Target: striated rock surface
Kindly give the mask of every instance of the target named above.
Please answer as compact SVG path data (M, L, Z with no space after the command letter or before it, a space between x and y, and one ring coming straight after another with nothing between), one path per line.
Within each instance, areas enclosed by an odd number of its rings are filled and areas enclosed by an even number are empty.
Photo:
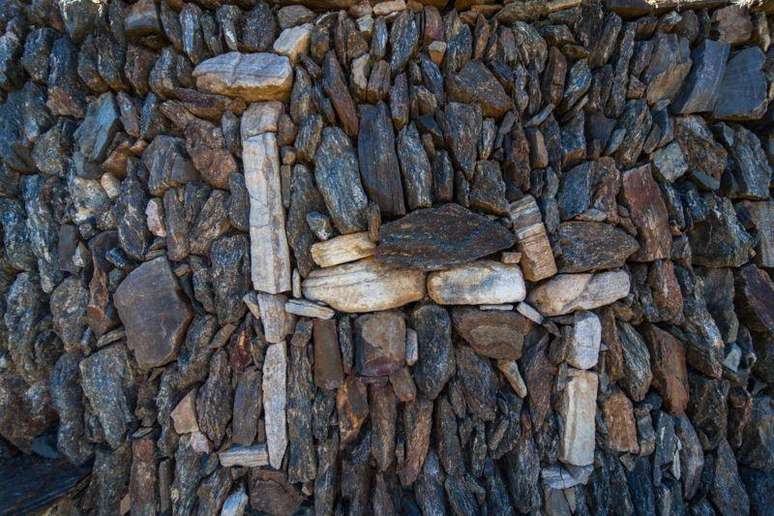
M482 260L447 270L432 272L427 276L427 293L436 303L445 305L466 304L499 304L523 301L526 296L526 290L522 274L518 266L508 265L492 261Z
M203 61L196 66L192 73L198 88L207 92L241 98L248 102L275 100L284 100L288 98L293 80L292 67L287 57L269 53L250 53L230 52Z

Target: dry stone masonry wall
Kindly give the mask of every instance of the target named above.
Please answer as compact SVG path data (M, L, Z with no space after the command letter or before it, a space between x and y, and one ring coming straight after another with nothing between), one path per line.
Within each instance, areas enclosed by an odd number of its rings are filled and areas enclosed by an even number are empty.
M0 513L95 514L445 515L772 514L774 489L774 203L771 198L774 154L774 4L769 0L571 0L494 2L490 0L282 0L272 4L261 0L0 0L0 478Z

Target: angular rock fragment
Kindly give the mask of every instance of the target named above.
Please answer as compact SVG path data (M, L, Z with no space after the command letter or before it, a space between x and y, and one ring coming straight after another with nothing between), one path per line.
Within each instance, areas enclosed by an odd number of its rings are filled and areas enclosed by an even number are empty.
M286 410L287 396L286 389L287 367L287 352L285 342L269 345L266 351L263 366L263 405L265 418L266 438L270 465L275 469L280 469L287 446Z
M766 273L754 265L748 264L736 272L736 295L735 306L740 317L751 331L766 333L774 331L774 284Z
M322 70L322 86L328 96L329 97L344 132L350 137L354 138L358 133L359 122L355 105L349 92L342 68L333 51L329 51L324 58Z
M218 454L220 465L227 468L237 466L251 468L269 465L269 461L267 447L264 443L252 446L236 446L229 449Z
M752 244L752 239L739 222L730 199L716 196L708 196L704 198L708 209L706 219L694 226L688 234L693 255L692 263L710 267L739 267L747 261Z
M637 261L651 261L670 257L672 241L671 234L669 227L667 210L659 189L651 174L650 164L623 173L623 195L633 221L638 230L641 247L632 258Z
M609 224L594 222L581 222L569 221L559 225L557 242L561 253L559 260L559 271L563 273L572 273L594 271L622 267L628 258L640 248L638 242L621 229Z
M313 244L310 249L312 258L319 267L329 267L366 258L374 254L376 246L369 238L368 231L338 236L326 241Z
M530 304L534 306L543 314L549 316L562 315L579 309L589 310L610 304L628 295L630 287L629 275L624 271L616 271L593 274L560 274L540 285L529 293L528 300Z
M289 252L285 227L285 218L280 185L278 148L275 134L270 131L281 107L276 103L253 104L242 118L242 138L243 162L245 166L245 182L250 198L250 222L252 278L254 289L274 294L290 290L290 271Z
M423 147L415 124L411 122L400 131L397 141L397 151L400 162L408 208L412 210L419 208L429 208L432 204L432 174L430 162Z
M479 107L457 102L449 102L444 113L443 124L444 139L450 151L451 156L456 166L462 170L468 178L472 177L477 154L476 150L480 137L483 118L483 113Z
M654 388L661 394L667 410L675 416L683 413L687 405L689 396L687 371L685 359L685 351L683 345L670 334L654 325L645 326L644 334L650 354Z
M277 100L286 100L290 94L293 78L292 67L287 57L269 53L248 53L230 52L203 61L197 65L192 74L196 81L197 88L206 92L241 98L249 102Z
M357 371L362 376L387 376L397 371L403 365L405 358L406 326L403 316L397 312L388 311L360 316L356 319L354 328Z
M468 346L460 346L455 349L457 369L456 373L461 380L465 400L470 411L479 418L485 421L491 421L495 419L496 405L497 378L489 360L478 355Z
M567 464L578 466L584 466L593 463L595 442L594 438L595 428L596 399L598 386L598 379L596 373L577 370L570 370L568 383L562 396L559 413L564 420L564 429L560 441L559 460Z
M411 323L412 327L416 329L419 355L413 371L415 381L418 389L430 400L436 399L455 371L455 359L451 339L451 320L446 309L436 305L425 305L417 308L412 312Z
M361 175L364 187L370 199L378 204L381 212L389 216L399 216L405 214L405 208L402 184L398 164L398 157L395 150L395 140L386 105L380 102L376 105L360 105L360 130L358 136L358 155Z
M717 101L714 107L713 116L718 119L725 120L755 120L761 118L766 111L767 105L766 80L762 70L765 57L762 51L757 47L749 47L735 53L728 60L723 78L718 89Z
M231 386L231 369L228 356L224 350L220 350L212 356L209 366L209 373L206 381L198 391L196 401L196 413L199 429L212 441L215 446L219 444L224 436L232 414L231 407L233 400Z
M481 108L484 116L498 119L513 107L512 101L496 78L481 61L470 61L459 72L451 76L447 84L448 97L452 101L466 103L477 103Z
M366 385L355 376L348 376L346 380L338 389L336 395L336 410L338 415L340 435L342 446L351 442L356 438L363 423L369 414L369 408Z
M149 172L148 187L150 193L156 196L162 196L167 189L177 187L198 179L198 174L194 168L185 149L184 141L170 136L160 135L154 138L143 153L143 163Z
M517 313L509 311L486 311L470 308L461 308L452 310L452 317L454 328L477 353L490 358L505 360L515 360L521 357L524 336L530 331L532 324L529 320Z
M347 136L340 128L328 127L323 130L321 142L315 155L315 178L326 205L336 227L343 234L351 233L367 229L366 214L367 198L361 184L355 152Z
M422 271L400 268L380 263L369 258L355 262L312 271L302 284L303 293L306 298L325 303L338 311L349 312L366 312L393 309L422 298L425 293L425 275Z
M631 401L620 391L616 391L602 403L602 410L608 430L608 445L612 450L620 452L639 453L639 446L637 438L637 433Z
M669 107L676 114L688 114L712 111L718 99L719 87L723 78L730 49L730 44L706 39L692 51L691 56L693 65L679 93Z
M131 272L119 286L114 297L118 314L126 329L128 346L134 353L139 366L145 369L161 366L173 360L182 341L192 316L190 307L183 297L177 279L174 275L165 257L159 257L144 264Z
M257 432L259 418L262 411L262 373L258 369L250 368L241 374L234 393L232 424L232 439L234 443L241 445L248 446L253 443ZM221 463L223 463L223 458L221 454ZM265 460L268 464L268 455Z
M482 260L447 270L429 273L427 287L429 296L438 304L501 304L522 301L526 295L526 290L521 272L518 266L511 266L488 260Z
M654 104L660 100L667 98L671 100L676 96L691 68L692 63L688 39L680 38L677 34L659 32L656 36L655 46L651 60L642 77L644 82L647 86L647 99L649 104Z
M337 336L336 322L332 320L315 320L313 324L314 352L314 382L319 388L329 390L338 388L344 380L341 353Z
M426 270L436 270L468 262L512 246L514 239L511 233L504 227L470 211L456 204L447 204L440 207L417 210L402 218L382 225L380 232L381 241L376 251L377 260L381 262Z
M563 336L567 341L568 350L566 360L569 365L578 369L589 369L595 366L598 359L602 331L599 319L593 312L579 312L574 312L573 319L573 327Z

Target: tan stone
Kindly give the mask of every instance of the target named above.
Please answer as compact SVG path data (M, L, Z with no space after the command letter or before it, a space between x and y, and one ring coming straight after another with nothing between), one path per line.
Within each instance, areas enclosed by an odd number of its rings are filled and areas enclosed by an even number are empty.
M199 431L198 423L195 406L196 402L196 389L191 389L186 395L176 406L173 410L170 415L173 421L175 432L179 434L185 434Z
M568 373L569 380L562 395L559 411L564 420L563 432L560 441L559 460L567 464L582 466L592 464L594 460L596 399L598 387L598 377L594 372L571 369Z
M518 363L514 360L498 360L497 363L498 368L503 374L517 395L521 398L525 398L527 394L527 388L518 368Z
M194 69L193 74L198 89L206 92L241 98L249 102L272 100L287 100L292 86L293 72L290 61L287 57L269 53L249 53L229 52L203 61Z
M273 294L257 293L257 299L259 308L260 318L263 324L264 335L267 342L272 343L282 342L293 331L295 320L294 316L286 311L285 308L287 301L287 296L280 294Z
M559 274L531 291L528 300L533 305L545 316L555 316L565 314L580 309L589 310L610 304L628 295L630 288L630 277L625 271L613 271L594 274Z
M276 41L274 42L273 49L275 53L288 57L293 64L297 62L300 56L307 53L309 48L313 25L310 23L286 29L282 31Z
M536 282L556 274L557 268L551 247L540 212L534 197L527 195L521 199L511 204L509 208L509 213L517 239L518 248L521 253L520 263L525 278L529 281Z
M232 467L236 466L245 467L257 467L269 465L269 458L266 444L258 444L253 446L239 446L233 447L228 450L218 454L221 466L226 467Z
M390 266L378 262L370 257L359 261L312 271L302 284L302 290L305 297L312 300L323 302L338 311L352 313L385 310L396 308L423 298L425 293L425 273L417 270Z
M285 304L285 310L287 313L302 317L307 317L319 319L330 319L334 317L335 311L328 307L303 299L290 299Z
M382 2L373 5L373 12L372 10L374 16L385 16L393 13L402 11L406 9L406 2L403 0L390 0Z
M338 236L326 241L314 243L311 247L311 255L316 264L322 267L328 267L354 261L371 256L375 253L376 244L370 240L369 233L366 231Z
M272 132L255 132L271 126L271 121L276 111L276 103L264 103L251 106L242 117L242 146L245 181L250 200L250 212L249 216L251 249L251 272L253 285L256 290L273 294L291 290L291 272L288 243L285 228L285 214L282 202L282 193L279 169L279 153L276 135Z
M639 453L639 446L637 436L637 429L634 417L632 402L629 399L623 392L617 390L602 403L602 409L608 432L608 446L613 450L620 452L627 452L635 454Z
M356 362L358 373L363 376L386 376L394 372L402 366L405 360L406 324L403 316L400 312L388 311L359 316L356 320L354 327L356 358Z
M443 271L432 272L428 277L427 287L429 296L438 304L470 305L475 304L494 304L518 302L524 300L526 293L526 289L520 268L515 265L509 265L487 260L482 260Z
M266 437L270 466L280 470L287 446L286 409L287 350L285 342L269 345L266 351L263 367L263 382L262 386Z

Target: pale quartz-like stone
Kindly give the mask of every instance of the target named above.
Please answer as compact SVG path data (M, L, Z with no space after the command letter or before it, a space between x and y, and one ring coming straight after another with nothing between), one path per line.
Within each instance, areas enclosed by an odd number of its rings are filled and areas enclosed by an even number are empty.
M311 246L311 255L316 264L322 267L330 267L344 263L351 262L374 255L376 247L376 244L370 240L368 231L337 236L324 242L317 242Z
M480 305L479 308L486 311L512 311L515 305L509 304L486 304L484 305Z
M153 197L148 203L145 210L147 225L149 230L154 236L164 238L167 236L163 207L161 199Z
M240 485L240 487L226 498L221 509L220 516L242 516L246 509L249 499L245 491L243 486Z
M519 264L522 257L522 253L513 251L506 251L501 253L501 261L506 264Z
M412 366L418 361L418 335L416 331L411 328L406 328L406 336L405 359L407 365Z
M266 443L250 446L239 446L233 447L228 450L218 454L221 466L226 467L240 466L243 467L257 467L269 465L269 457Z
M586 484L593 470L593 465L583 466L584 467L574 466L564 466L559 464L555 464L541 470L541 476L545 485L552 489L569 489L580 484Z
M514 360L498 360L497 363L498 368L503 374L519 398L525 398L527 394L527 388L518 368L518 363Z
M176 406L173 410L170 415L173 421L173 425L176 433L179 434L198 432L199 430L195 406L196 400L196 389L191 389L186 395Z
M282 103L278 101L269 101L267 102L253 103L245 111L241 119L240 126L241 136L244 139L259 135L266 132L278 132L279 118L284 111L284 107Z
M403 11L407 8L405 0L391 0L382 2L373 5L373 16L385 16L395 12Z
M190 445L192 449L196 452L200 454L209 454L212 450L212 444L203 432L197 430L190 434Z
M531 320L537 324L543 324L543 316L534 308L526 302L522 302L517 304L516 309L517 312Z
M356 23L358 29L367 39L371 37L373 31L374 23L373 17L370 15L365 15L357 18Z
M528 300L533 305L545 316L555 316L569 313L576 310L589 310L610 304L628 295L630 288L630 277L625 271L612 271L595 274L559 274L531 291Z
M279 294L272 294L258 293L257 298L260 314L260 318L263 324L264 334L267 342L272 343L278 343L283 341L293 330L295 323L295 319L293 315L285 311L285 306L287 302L287 296Z
M275 53L288 57L293 64L297 62L300 56L308 52L313 25L310 23L288 28L282 31L276 41L274 42L273 49Z
M522 255L520 262L525 277L528 281L535 282L552 276L557 273L557 268L550 243L548 239L542 217L534 197L527 195L521 199L511 204L509 208L509 213L517 240L518 248Z
M286 408L287 351L285 342L269 345L266 351L263 367L263 406L265 422L266 442L271 467L280 470L287 445Z
M293 299L287 301L285 305L285 310L286 312L297 316L321 319L330 319L335 316L335 311L328 307L303 299Z
M302 297L301 282L301 277L300 273L297 268L293 268L291 279L292 287L292 294L294 298L298 298Z
M363 54L363 55L353 60L351 64L351 80L353 93L356 99L365 99L367 94L368 82L371 67L370 60L370 54Z
M599 318L592 312L580 311L574 313L574 322L573 326L568 328L567 338L569 339L567 362L573 367L580 369L589 369L593 367L597 364L601 340L601 324Z
M578 466L585 466L593 463L595 444L595 423L596 401L598 386L598 378L595 372L571 369L568 371L569 380L562 395L559 412L564 420L563 432L560 441L559 460L567 464Z
M443 271L433 272L429 275L427 287L429 296L438 304L467 305L512 303L522 301L525 297L526 291L524 282L520 268L515 265L508 265L493 261L482 260Z
M338 311L351 313L368 312L392 309L422 299L425 294L425 273L418 270L391 266L380 263L371 257L359 261L312 271L302 283L303 294L308 299L325 303Z
M104 173L100 178L100 184L108 197L112 200L116 199L120 195L120 191L121 181L112 174L110 173Z
M276 103L265 103L251 106L242 117L242 146L245 181L250 200L250 210L251 272L253 285L256 290L275 294L290 290L291 267L285 225L285 214L282 202L279 159L279 154L276 136L273 132L262 132L255 135L255 131L271 125L270 121L276 112Z
M293 70L288 57L270 53L250 53L230 52L202 61L193 71L193 76L196 80L197 90L241 98L249 102L272 100L288 100L293 80Z

